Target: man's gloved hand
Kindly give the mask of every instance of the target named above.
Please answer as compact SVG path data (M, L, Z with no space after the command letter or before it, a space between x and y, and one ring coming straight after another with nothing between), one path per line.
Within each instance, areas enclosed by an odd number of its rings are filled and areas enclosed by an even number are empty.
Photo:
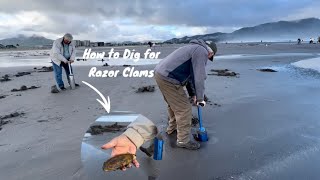
M74 60L69 60L70 63L74 63Z
M205 107L206 103L204 100L196 103L198 104L196 105L200 106Z

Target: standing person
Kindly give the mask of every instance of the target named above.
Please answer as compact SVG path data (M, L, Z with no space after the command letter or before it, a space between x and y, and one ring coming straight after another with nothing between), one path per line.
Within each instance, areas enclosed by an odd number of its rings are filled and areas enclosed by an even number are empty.
M57 89L65 90L64 83L62 79L62 67L64 68L66 73L69 85L70 85L70 81L69 76L70 73L69 68L69 63L73 63L75 60L76 52L75 48L75 44L72 42L73 38L71 34L70 33L66 33L63 37L58 39L53 42L53 45L50 54L50 56L53 66ZM79 83L74 85L79 86Z
M168 106L169 122L167 129L167 134L171 134L175 131L177 131L177 141L176 143L178 147L195 150L200 148L200 144L190 139L192 112L192 107L184 90L184 86L189 82L194 89L195 93L194 103L198 105L201 103L205 105L204 96L206 74L205 69L208 59L213 61L213 58L217 51L217 47L215 43L211 42L204 42L203 40L195 39L196 40L191 40L189 44L174 51L161 61L155 68L155 79L164 98Z
M299 43L297 44L301 44L301 39L299 37L297 42Z
M310 38L309 44L313 44L314 41L313 38Z

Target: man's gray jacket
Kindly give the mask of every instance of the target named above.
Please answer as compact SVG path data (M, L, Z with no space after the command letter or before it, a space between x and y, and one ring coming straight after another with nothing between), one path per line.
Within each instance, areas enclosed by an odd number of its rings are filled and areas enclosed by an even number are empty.
M191 40L189 44L180 48L176 50L170 54L165 58L156 66L155 71L162 79L175 84L185 86L189 81L194 88L196 95L198 101L202 101L204 98L205 83L206 75L205 67L207 63L209 51L205 42L199 39L194 39L196 40Z

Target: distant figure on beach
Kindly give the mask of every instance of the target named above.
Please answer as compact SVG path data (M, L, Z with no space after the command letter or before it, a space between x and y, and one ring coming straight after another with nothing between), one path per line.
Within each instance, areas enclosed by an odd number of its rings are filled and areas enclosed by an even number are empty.
M314 39L312 38L310 38L309 44L313 44L314 43Z
M298 44L300 45L301 44L301 40L302 39L298 38L297 43Z
M192 106L187 95L184 90L184 86L188 83L193 87L196 93L193 96L194 104L205 106L206 102L204 100L204 84L206 77L206 72L205 67L209 58L212 62L217 51L217 47L215 43L211 42L205 42L199 39L193 39L188 45L181 47L170 54L159 63L155 68L155 79L166 103L169 116L169 124L166 131L166 133L170 135L177 131L177 141L176 143L177 147L193 150L199 149L200 145L198 142L191 140L190 136L191 132Z
M66 90L65 86L64 88L64 83L62 79L62 69L63 67L66 73L69 85L70 85L70 81L69 76L70 73L69 68L69 63L74 63L76 54L75 45L72 40L73 40L73 36L71 34L67 33L63 36L63 37L58 39L53 42L53 45L50 54L50 56L53 67L56 84L58 90ZM79 86L79 83L74 85Z
M320 43L320 35L318 38L318 43Z

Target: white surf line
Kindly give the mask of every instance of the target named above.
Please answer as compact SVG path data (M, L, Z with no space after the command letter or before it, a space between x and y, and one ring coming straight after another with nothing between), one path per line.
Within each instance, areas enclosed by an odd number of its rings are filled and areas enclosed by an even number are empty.
M110 108L111 104L110 103L110 99L108 95L107 99L108 97L108 102L102 93L93 86L90 84L84 81L81 82L85 84L98 93L101 98L102 98L103 102L101 100L97 99L96 99L104 108L107 112L108 113L110 112Z
M315 154L319 153L320 149L320 143L318 143L313 146L291 154L285 158L276 160L265 165L257 169L246 172L238 176L233 176L227 179L237 179L241 180L269 178L274 174L281 172L293 164L295 164L297 161L309 158L311 154ZM314 137L311 139L320 141L320 138ZM300 135L303 137L309 138L312 136Z
M312 58L299 61L292 63L290 64L296 67L302 68L315 70L319 72L320 72L320 57L315 57L317 58Z

